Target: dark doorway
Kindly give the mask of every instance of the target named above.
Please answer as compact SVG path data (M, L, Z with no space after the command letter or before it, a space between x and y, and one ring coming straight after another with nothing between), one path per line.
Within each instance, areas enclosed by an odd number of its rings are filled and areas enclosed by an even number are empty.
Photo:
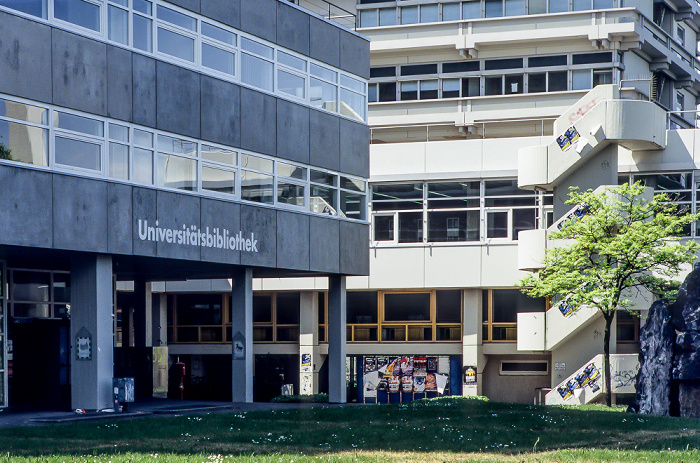
M70 409L70 346L69 342L70 332L69 319L15 319L9 326L13 352L11 374L8 379L8 392L9 404L12 408L25 409L66 410Z
M281 388L283 384L293 384L295 394L299 394L299 359L297 355L267 354L254 355L254 401L259 402L268 402L273 398L281 395Z

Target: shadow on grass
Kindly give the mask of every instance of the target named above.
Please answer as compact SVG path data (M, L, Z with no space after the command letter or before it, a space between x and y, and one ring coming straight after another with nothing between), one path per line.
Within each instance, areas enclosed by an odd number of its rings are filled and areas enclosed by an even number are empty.
M109 455L131 453L150 455L157 453L184 455L222 454L234 456L296 454L311 456L340 452L426 452L483 453L508 455L564 449L683 450L700 448L700 421L691 419L634 415L597 407L578 409L492 402L461 397L426 400L405 404L276 410L174 417L151 417L135 419L34 427L0 429L0 449L10 455L37 457L49 455L77 456L82 455Z

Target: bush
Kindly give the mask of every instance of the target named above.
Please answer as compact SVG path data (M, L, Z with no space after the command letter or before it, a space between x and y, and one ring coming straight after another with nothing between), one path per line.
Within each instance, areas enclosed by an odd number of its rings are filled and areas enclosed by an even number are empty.
M301 395L281 395L271 399L271 402L278 403L328 403L328 394L322 393L317 394Z

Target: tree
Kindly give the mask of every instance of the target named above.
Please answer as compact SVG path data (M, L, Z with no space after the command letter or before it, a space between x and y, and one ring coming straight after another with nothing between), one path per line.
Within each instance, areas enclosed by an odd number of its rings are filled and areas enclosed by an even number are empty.
M700 214L688 214L680 210L667 194L656 194L651 201L644 201L645 187L639 183L606 188L601 192L586 191L582 193L571 187L567 204L578 205L578 214L560 224L560 228L548 234L548 239L563 239L562 246L548 248L545 253L544 266L538 273L529 275L520 281L521 291L532 297L557 297L566 299L566 303L576 307L585 305L599 309L605 320L604 343L604 359L606 403L611 406L610 334L616 310L626 310L637 315L631 308L632 303L629 298L633 291L645 289L662 297L668 297L680 283L672 280L680 273L682 265L692 262L700 246L692 240L682 243L680 239L684 229L700 218Z
M11 150L7 147L0 141L0 159L11 160L12 160Z

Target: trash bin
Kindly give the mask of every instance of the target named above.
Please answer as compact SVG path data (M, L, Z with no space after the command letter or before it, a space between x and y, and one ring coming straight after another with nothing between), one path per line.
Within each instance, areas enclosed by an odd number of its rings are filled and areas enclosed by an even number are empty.
M125 404L134 402L134 393L135 389L133 376L126 378L113 378L114 406L115 412L119 412L123 411Z
M281 389L281 395L293 395L294 393L294 385L292 384L282 384Z

